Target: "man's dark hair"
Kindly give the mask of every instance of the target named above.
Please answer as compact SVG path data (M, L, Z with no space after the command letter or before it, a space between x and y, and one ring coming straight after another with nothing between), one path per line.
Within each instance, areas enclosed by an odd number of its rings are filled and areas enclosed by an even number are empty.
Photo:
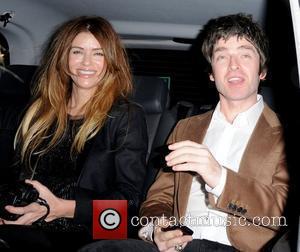
M237 14L229 15L210 20L205 26L203 30L203 35L204 37L202 45L202 52L207 61L211 64L211 60L214 47L218 40L221 39L227 40L234 36L247 39L257 50L259 54L260 58L260 72L267 72L267 66L269 54L268 49L269 45L268 40L265 34L258 24L252 20L252 16L241 13Z

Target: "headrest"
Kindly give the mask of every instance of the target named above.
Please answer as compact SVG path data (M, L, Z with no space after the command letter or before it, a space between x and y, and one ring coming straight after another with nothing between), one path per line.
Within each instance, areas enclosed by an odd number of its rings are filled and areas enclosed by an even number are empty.
M152 76L134 76L134 91L132 97L133 100L143 106L146 113L162 113L165 109L167 105L169 99L168 94L169 90L167 85L161 78Z
M274 94L272 88L267 86L260 86L259 91L261 92L259 92L263 97L264 102L266 102L270 108L271 108L276 111L275 106L274 97L275 99Z
M29 86L38 66L32 65L10 65L5 68L6 70L1 69L0 76L0 94L1 104L17 104L26 103L30 96L30 90Z
M1 70L0 73L0 102L3 106L3 104L25 104L30 97L30 89L29 87L37 69L37 65L11 65L6 67L7 71ZM134 76L134 89L132 97L133 101L141 104L147 113L159 113L163 112L168 102L168 87L166 83L159 77L147 76Z

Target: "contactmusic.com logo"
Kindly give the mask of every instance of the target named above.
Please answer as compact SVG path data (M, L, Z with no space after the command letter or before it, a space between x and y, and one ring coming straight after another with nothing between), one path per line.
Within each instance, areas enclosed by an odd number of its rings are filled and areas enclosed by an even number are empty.
M93 239L127 239L127 200L93 200Z

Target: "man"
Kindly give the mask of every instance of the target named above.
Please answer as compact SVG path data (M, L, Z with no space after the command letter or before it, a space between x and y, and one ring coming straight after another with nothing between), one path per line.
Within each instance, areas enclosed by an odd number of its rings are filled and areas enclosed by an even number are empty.
M204 38L201 50L212 67L208 78L215 83L220 99L214 111L188 118L179 122L168 140L170 153L165 157L168 166L172 168L171 172L160 171L149 191L140 211L141 219L150 221L139 232L140 238L149 242L128 240L98 244L98 250L92 250L93 245L82 251L109 251L130 251L168 251L259 251L276 233L280 226L285 224L282 218L288 191L288 176L285 157L282 128L276 115L263 101L263 97L257 94L260 81L264 79L267 73L268 43L264 34L257 24L252 21L251 17L241 14L222 17L209 21L203 32ZM184 234L180 229L168 231L162 229L175 224L174 221L184 224L194 231L193 236Z
M179 251L183 249L197 251L201 248L214 251L233 251L233 248L244 251L258 251L274 236L282 223L281 216L284 210L288 188L288 176L285 159L281 125L276 115L263 101L263 97L257 94L260 81L266 77L267 71L268 44L265 35L251 17L241 14L219 17L210 21L203 32L205 36L201 50L211 66L210 80L214 82L218 91L220 100L215 110L210 112L180 121L169 138L169 146L170 154L166 156L167 165L175 172L160 172L150 189L140 212L141 216L152 217L164 216L165 224L161 220L154 223L154 242L160 251ZM164 232L160 229L174 216L179 221L190 227L194 231L192 243L191 236L184 236L180 230ZM140 230L141 238L152 240L150 225Z

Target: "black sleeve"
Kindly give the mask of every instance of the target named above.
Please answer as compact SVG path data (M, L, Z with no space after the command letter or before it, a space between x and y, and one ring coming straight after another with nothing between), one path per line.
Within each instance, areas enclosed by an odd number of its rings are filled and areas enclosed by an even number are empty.
M15 135L23 114L23 109L19 107L7 107L1 106L0 109L0 163L1 169L0 184L13 182L18 179L19 173L19 169L14 165L14 157L15 153L14 148L14 141Z
M122 110L122 115L118 116L113 120L114 122L108 126L112 139L109 140L114 147L114 150L110 153L112 161L101 165L107 169L112 169L110 174L114 174L113 184L101 192L82 188L78 188L76 195L76 206L74 218L76 222L85 224L89 226L92 218L92 199L112 199L110 200L125 199L128 201L128 207L129 215L133 215L137 214L140 203L142 189L146 172L146 158L148 146L148 140L147 129L144 111L141 107L135 104L126 105L127 108ZM107 158L103 160L108 160Z

